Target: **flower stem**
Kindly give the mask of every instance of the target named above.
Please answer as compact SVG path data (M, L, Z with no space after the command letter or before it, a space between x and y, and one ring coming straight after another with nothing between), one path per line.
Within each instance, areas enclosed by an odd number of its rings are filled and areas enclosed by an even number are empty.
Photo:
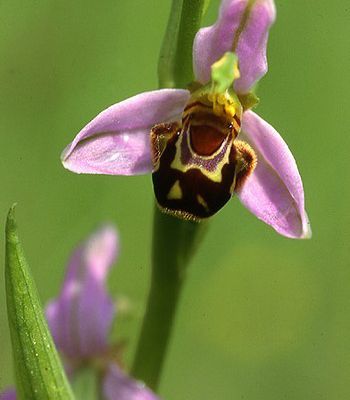
M192 50L194 37L199 28L204 9L208 6L208 0L173 0L166 31L160 53L158 66L159 84L160 88L171 88L175 87L180 88L186 88L189 83L193 81L192 58Z
M167 26L159 56L158 65L158 72L159 88L175 88L176 86L174 72L176 61L177 46L178 44L176 40L174 39L178 37L180 23L183 0L173 0L170 12Z
M137 378L142 380L151 388L155 390L158 385L171 334L179 298L185 277L186 268L204 232L205 222L200 224L179 219L163 214L155 206L153 234L151 286L140 336L131 373ZM173 0L172 6L158 64L159 80L160 87L173 87L184 88L193 80L192 61L192 49L194 36L199 28L204 6L208 2L204 0Z
M153 265L150 292L147 306L132 372L134 376L146 382L152 389L156 389L158 384L162 367L164 361L180 293L185 278L186 268L205 230L206 223L200 224L182 220L163 214L155 207L152 258Z

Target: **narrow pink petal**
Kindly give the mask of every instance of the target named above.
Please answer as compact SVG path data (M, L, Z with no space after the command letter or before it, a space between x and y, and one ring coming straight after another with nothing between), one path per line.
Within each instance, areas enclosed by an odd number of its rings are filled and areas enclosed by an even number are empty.
M159 398L154 394L143 384L129 377L124 373L120 369L116 364L111 364L108 369L104 382L103 387L103 392L106 400L159 400Z
M195 38L193 52L193 59L195 76L198 81L204 84L210 80L211 72L211 65L223 56L224 52L231 51L236 52L239 62L239 67L241 76L235 83L235 88L238 93L247 93L251 88L267 71L266 48L269 29L275 19L275 6L273 0L257 0L251 5L249 0L223 0L220 8L218 20L214 25L199 30ZM236 38L236 34L239 35L236 48L234 48L234 41ZM245 15L249 16L244 24ZM242 32L238 33L238 28L242 29Z
M160 123L174 121L181 118L181 114L189 97L189 91L178 89L162 89L143 93L111 106L102 112L80 131L73 141L63 152L61 157L64 167L74 172L81 173L121 175L132 175L150 172L152 168L151 162L149 133L153 125Z
M10 388L4 391L5 392L0 393L0 400L16 400L16 393L15 389Z
M62 290L58 298L47 305L46 314L53 337L59 350L69 358L79 359L89 357L101 353L106 349L108 332L115 314L115 307L105 288L105 281L107 274L119 251L117 231L111 226L105 226L92 235L80 246L74 252L69 262Z
M252 111L246 111L243 116L241 138L249 143L257 153L258 161L256 169L237 193L242 203L254 214L260 219L270 225L279 233L285 236L295 238L311 238L311 231L304 205L304 192L302 182L294 157L285 142L274 128Z
M235 83L235 90L239 93L247 93L257 81L263 77L266 73L268 68L266 52L269 30L275 19L276 15L274 0L256 0L254 5L253 5L246 24L240 36L236 50L239 61L239 67L241 76Z
M239 26L247 6L249 0L223 0L219 12L219 17L215 24L209 27L203 28L198 31L195 37L193 49L193 63L195 78L202 84L209 82L211 75L211 65L223 56L226 51L232 51L234 36Z
M91 235L85 245L84 260L89 271L89 274L91 274L97 282L104 283L110 268L116 261L119 254L119 236L113 225L105 225L104 227L99 229L98 231Z

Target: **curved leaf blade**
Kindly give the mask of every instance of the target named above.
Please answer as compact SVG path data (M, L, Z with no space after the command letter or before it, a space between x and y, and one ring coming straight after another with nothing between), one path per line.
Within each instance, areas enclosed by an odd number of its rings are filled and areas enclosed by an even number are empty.
M13 352L17 389L17 395L20 400L47 400L51 399L64 400L74 400L73 395L47 325L42 309L37 290L28 265L25 259L22 247L18 237L17 226L14 216L14 206L12 206L8 214L6 228L6 253L5 274L7 307Z

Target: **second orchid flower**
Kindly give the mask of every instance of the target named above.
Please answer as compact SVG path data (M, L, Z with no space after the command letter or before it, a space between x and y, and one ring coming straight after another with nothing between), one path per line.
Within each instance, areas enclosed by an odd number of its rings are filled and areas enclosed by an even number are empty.
M109 343L108 337L112 322L116 315L116 309L115 304L106 290L106 279L110 269L115 262L119 254L119 236L115 228L111 225L105 225L91 235L75 249L69 260L63 285L59 296L48 304L46 308L46 315L51 332L58 350L63 358L65 368L73 383L80 369L97 367L96 375L103 378L99 389L105 400L158 400L157 396L141 383L127 376L118 365L119 360L115 345ZM16 392L12 387L0 394L0 400L17 400Z

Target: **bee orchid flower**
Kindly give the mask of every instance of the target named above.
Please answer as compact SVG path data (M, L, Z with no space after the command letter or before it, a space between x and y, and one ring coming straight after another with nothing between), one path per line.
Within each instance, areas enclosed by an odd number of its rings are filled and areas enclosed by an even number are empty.
M70 258L60 295L46 306L46 315L49 327L56 345L63 359L66 370L72 380L81 367L95 364L99 366L99 376L103 376L101 391L102 391L106 400L157 400L156 396L144 385L126 375L118 365L115 349L108 341L108 336L111 325L116 313L115 304L108 294L105 285L108 272L115 262L119 252L119 239L116 229L111 225L105 225L91 235L74 250ZM12 387L0 394L0 400L16 400L16 392Z
M192 89L163 89L142 93L111 106L102 112L80 131L71 144L67 146L62 155L62 161L65 168L77 173L120 175L132 175L152 173L153 183L157 203L162 211L179 217L196 221L210 217L222 208L235 193L246 208L282 235L293 238L306 238L311 236L310 224L305 210L303 185L295 160L289 148L277 131L251 109L256 103L256 98L252 91L254 86L267 72L266 48L269 30L275 19L275 6L273 0L222 0L218 18L214 25L198 30L193 47L193 67L196 83L188 86ZM215 66L219 65L227 52L235 57L229 86L215 85Z

